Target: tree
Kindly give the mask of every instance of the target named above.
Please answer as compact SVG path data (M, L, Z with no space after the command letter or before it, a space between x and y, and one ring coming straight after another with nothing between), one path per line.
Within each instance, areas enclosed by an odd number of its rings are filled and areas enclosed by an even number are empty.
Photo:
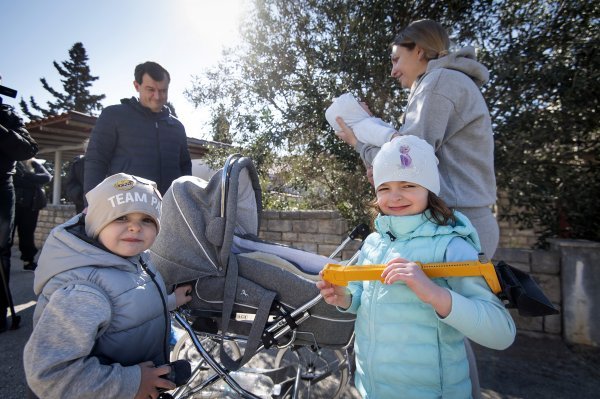
M597 26L600 8L592 1L565 0L561 1L530 0L525 5L520 2L502 2L495 11L496 24L487 50L483 55L483 62L492 66L492 84L487 86L486 96L490 103L495 123L496 143L496 168L499 186L508 196L510 208L500 210L501 215L521 223L524 227L537 229L541 245L549 237L567 237L600 240L600 230L597 225L600 215L596 200L600 194L600 149L598 117L600 70L600 56L597 49L600 36Z
M395 1L258 0L243 26L242 41L225 53L218 67L198 77L187 94L196 104L210 106L217 122L227 120L229 136L233 143L243 143L243 153L252 157L261 175L269 182L273 171L287 171L286 187L305 193L312 208L337 208L347 217L356 221L365 218L364 200L371 195L364 169L356 153L338 140L324 118L324 111L335 96L350 91L367 101L374 112L397 124L405 95L389 76L389 47L397 26L406 26L414 15L434 18L444 22L455 21L467 27L473 24L474 2L450 1L445 3L413 1L399 3Z
M512 216L525 224L544 225L544 235L558 235L556 222L562 214L574 236L598 239L598 231L585 215L598 215L597 207L585 201L583 208L564 201L574 197L578 185L592 201L598 196L598 176L593 167L598 161L598 125L596 116L598 89L598 55L593 43L598 43L598 30L593 27L598 18L598 8L592 0L458 1L413 1L399 2L391 0L352 1L298 0L255 0L254 7L243 25L242 40L224 54L219 66L199 76L187 94L196 104L209 106L215 116L227 118L229 138L241 147L240 151L253 158L264 181L271 183L274 171L285 178L283 185L303 193L310 207L338 208L348 219L365 220L364 200L373 197L357 154L336 138L324 118L324 112L334 96L350 91L367 102L374 113L397 126L407 95L390 77L389 46L397 30L415 19L431 18L447 26L456 45L472 44L479 49L481 59L491 70L491 77L484 94L490 105L497 136L497 164L499 189L509 191Z
M81 42L76 42L69 51L69 59L58 64L55 60L53 64L59 74L63 77L62 82L64 94L50 87L45 78L41 78L40 80L44 89L50 93L55 99L55 101L48 101L46 109L37 104L34 98L30 96L29 103L34 110L40 112L42 116L37 115L30 111L29 107L25 100L21 98L20 105L23 113L32 120L39 119L42 117L54 116L64 112L72 110L92 115L95 111L100 111L102 108L100 101L105 98L105 94L97 95L90 94L89 88L99 77L91 75L89 66L87 65L88 57L85 48Z

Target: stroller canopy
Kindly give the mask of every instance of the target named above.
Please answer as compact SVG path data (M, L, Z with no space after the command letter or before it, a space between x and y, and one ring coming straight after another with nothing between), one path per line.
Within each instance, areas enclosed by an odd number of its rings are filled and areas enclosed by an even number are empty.
M234 235L258 235L262 210L261 193L257 172L253 164L249 158L237 156L229 158L221 172L214 175L208 182L194 176L184 176L174 181L163 199L161 230L150 250L167 285L177 284L208 276L225 276Z

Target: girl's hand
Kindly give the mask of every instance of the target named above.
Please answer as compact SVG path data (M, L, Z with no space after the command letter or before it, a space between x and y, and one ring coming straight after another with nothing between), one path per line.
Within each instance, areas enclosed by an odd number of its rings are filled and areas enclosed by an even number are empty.
M319 290L321 295L324 299L326 303L346 309L351 305L351 296L347 288L342 286L335 285L325 281L322 278L322 270L319 274L322 280L317 281L316 285Z
M445 317L450 313L452 305L451 296L448 290L439 286L429 279L420 266L415 263L402 258L395 258L388 262L387 266L382 275L385 284L392 284L397 281L402 281L415 293L420 300L431 305L441 317Z
M342 130L340 131L336 131L335 134L346 143L352 146L352 147L356 147L358 141L353 131L344 121L341 117L336 117L336 121Z
M177 287L174 291L176 299L176 306L179 307L184 304L188 303L192 298L191 294L192 290L192 286L188 284L181 286Z
M153 362L149 361L138 364L141 370L141 379L137 394L135 395L134 399L146 399L150 398L154 399L158 398L159 393L158 388L162 388L168 390L176 389L176 384L160 376L170 373L170 366L165 365L155 368Z

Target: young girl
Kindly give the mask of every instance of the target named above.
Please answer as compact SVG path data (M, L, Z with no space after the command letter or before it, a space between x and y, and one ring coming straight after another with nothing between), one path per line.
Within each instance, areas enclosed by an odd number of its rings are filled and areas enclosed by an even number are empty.
M316 284L327 303L338 306L342 311L356 313L356 387L364 398L471 398L471 386L464 342L464 336L482 345L495 349L506 349L515 338L515 325L510 315L501 302L491 291L482 277L461 277L429 279L415 261L425 263L476 260L480 249L479 238L469 220L459 212L452 212L438 196L440 185L436 159L432 146L415 136L401 136L383 145L373 163L373 175L377 198L376 203L379 213L375 220L376 231L365 240L359 259L360 264L387 264L382 276L384 283L377 281L351 282L347 288L320 281Z

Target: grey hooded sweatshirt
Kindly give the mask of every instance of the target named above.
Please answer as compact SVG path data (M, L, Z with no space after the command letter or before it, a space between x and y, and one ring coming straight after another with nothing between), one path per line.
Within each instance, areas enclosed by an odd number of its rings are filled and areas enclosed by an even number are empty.
M83 221L79 215L52 230L43 248L35 274L34 290L39 296L34 315L34 329L24 349L24 365L27 381L31 389L41 398L133 398L139 389L141 372L137 364L146 361L153 361L155 365L166 364L168 330L169 326L167 310L176 307L174 294L167 299L163 280L150 262L146 252L131 258L124 258L102 249L100 245L85 236Z
M494 171L494 142L490 114L479 87L488 81L489 75L488 70L476 60L475 51L472 47L465 47L444 57L429 61L426 73L417 80L411 89L400 133L422 138L433 146L438 157L441 186L440 196L450 207L462 209L467 208L488 207L496 202L496 183ZM358 143L357 148L364 162L370 165L380 148L362 143Z

